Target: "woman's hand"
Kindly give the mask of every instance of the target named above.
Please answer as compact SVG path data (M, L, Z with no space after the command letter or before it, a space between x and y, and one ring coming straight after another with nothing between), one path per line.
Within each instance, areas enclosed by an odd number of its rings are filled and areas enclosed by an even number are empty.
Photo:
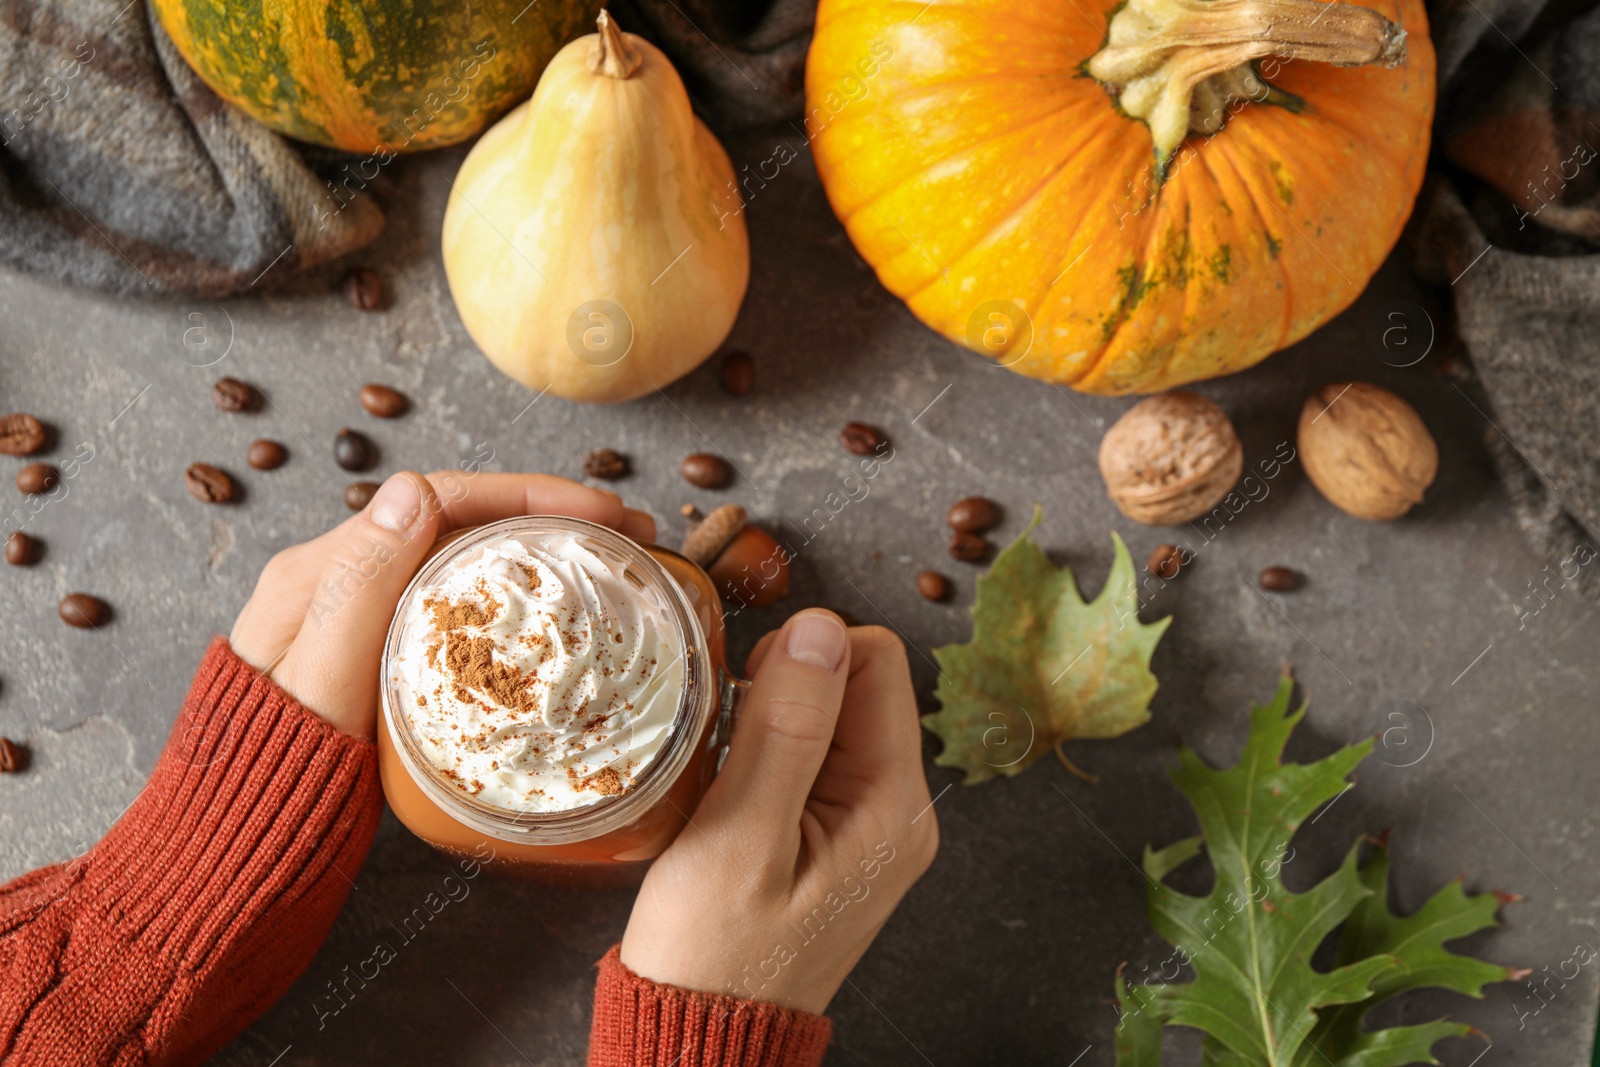
M552 476L444 471L424 477L410 472L395 474L383 484L366 508L319 538L281 551L268 562L229 636L234 651L304 705L346 734L373 737L379 694L379 666L388 628L402 593L437 537L452 530L526 514L562 514L609 526L636 540L653 541L656 526L648 514L624 507L619 496Z
M643 885L622 942L621 959L635 973L660 983L765 1001L820 1014L906 892L932 861L939 837L922 766L917 710L903 646L893 632L877 627L848 628L832 613L815 608L792 617L783 629L764 638L750 658L753 684L741 711L725 764L684 831L652 867Z

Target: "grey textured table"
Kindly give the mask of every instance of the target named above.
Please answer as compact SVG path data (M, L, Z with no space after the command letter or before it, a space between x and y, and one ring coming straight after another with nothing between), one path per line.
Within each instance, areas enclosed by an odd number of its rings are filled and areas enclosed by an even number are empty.
M7 410L32 410L58 426L57 460L90 441L95 456L29 527L49 544L39 567L0 574L0 731L33 747L33 769L0 780L0 876L69 857L104 831L150 771L205 641L228 627L269 555L342 519L342 475L318 454L344 424L365 428L381 448L381 471L454 466L492 448L492 468L579 474L586 450L608 445L633 455L636 473L618 488L659 517L665 541L681 535L680 503L740 500L768 525L801 524L851 469L835 435L852 418L881 424L898 450L871 487L803 544L788 601L735 621L736 658L791 610L815 602L896 627L910 643L918 690L931 710L932 646L966 639L974 570L945 558L942 513L954 498L981 491L1007 506L1002 544L1043 504L1042 544L1097 590L1119 529L1139 560L1168 535L1124 521L1105 498L1094 462L1101 431L1132 401L1079 396L999 370L935 337L877 285L832 216L804 154L750 202L753 282L731 343L755 354L758 386L741 402L724 396L710 364L658 396L617 408L580 407L511 386L473 348L454 314L438 258L437 231L458 151L404 163L390 230L360 261L379 266L396 294L390 310L356 314L334 293L335 270L226 303L106 299L0 273L0 392ZM1545 566L1520 540L1482 449L1488 423L1430 357L1409 370L1387 367L1373 327L1391 300L1425 301L1393 262L1353 308L1310 339L1247 373L1198 387L1232 413L1252 465L1290 437L1301 400L1312 387L1344 376L1379 381L1415 402L1440 442L1441 472L1424 505L1399 523L1370 526L1335 511L1291 464L1145 612L1176 617L1153 662L1161 681L1152 724L1118 741L1071 745L1071 758L1102 777L1091 787L1048 759L1014 780L943 791L956 776L929 763L943 850L835 1001L832 1064L1110 1064L1112 974L1119 963L1157 964L1167 953L1145 921L1143 879L1129 857L1193 831L1192 815L1166 777L1179 733L1215 761L1231 761L1244 735L1247 700L1269 696L1283 661L1292 662L1313 706L1290 752L1305 759L1408 719L1412 733L1357 771L1358 786L1303 833L1290 884L1325 875L1357 834L1393 827L1398 904L1409 910L1450 878L1527 897L1468 947L1500 962L1554 970L1579 941L1600 947L1599 778L1597 610L1564 589L1522 626L1517 609ZM219 1058L223 1064L578 1064L585 1044L593 963L622 933L629 895L554 891L480 878L332 1016L317 1001L452 869L388 817L333 934L301 982ZM1484 1000L1420 995L1386 1014L1416 1021L1447 1010L1492 1035L1492 1051L1473 1039L1440 1046L1446 1064L1587 1064L1600 970L1591 964L1543 1006L1525 987L1495 986ZM247 487L241 504L207 508L186 496L180 471L195 459L227 466ZM742 476L720 495L691 490L675 474L681 455L715 448L735 462ZM100 633L68 630L54 616L65 589L94 590L115 606L115 622ZM272 405L249 417L215 412L207 390L224 372L259 384ZM413 412L393 424L365 417L354 394L365 380L388 381L414 398ZM1304 590L1268 601L1250 583L1266 564L1294 565L1309 577ZM286 441L293 459L277 473L250 472L243 449L257 435ZM957 577L953 604L923 603L913 577L929 565ZM181 334L203 325L221 362L199 369ZM734 144L742 160L766 158L774 136Z

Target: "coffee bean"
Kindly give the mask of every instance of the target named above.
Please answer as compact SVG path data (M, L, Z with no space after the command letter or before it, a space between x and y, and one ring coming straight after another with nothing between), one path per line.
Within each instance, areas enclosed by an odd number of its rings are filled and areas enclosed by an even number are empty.
M284 446L278 442L268 439L257 439L250 444L247 453L247 461L251 467L260 470L272 470L282 465L288 456Z
M929 601L938 602L945 600L949 596L950 583L944 576L934 571L928 570L920 573L917 579L917 587L920 594Z
M16 773L25 769L27 762L27 750L21 745L8 738L0 737L0 773Z
M992 500L978 496L973 496L957 501L947 512L947 522L952 529L963 532L984 534L999 522L999 508Z
M848 423L841 431L840 438L843 448L856 455L872 455L885 444L885 439L879 430L867 424L856 422Z
M213 466L202 463L193 463L184 470L184 484L191 496L204 503L217 504L230 502L233 498L235 490L231 477L223 471Z
M59 475L55 468L45 463L32 463L20 469L16 477L16 486L24 493L32 495L47 493L59 483Z
M63 621L76 628L97 628L107 620L108 609L104 602L88 594L80 593L72 593L63 598L58 606L58 613Z
M1301 582L1301 576L1295 571L1289 568L1281 566L1271 566L1262 570L1259 576L1259 583L1262 589L1269 591L1280 592L1292 591L1298 588Z
M380 487L380 483L369 481L359 481L348 484L344 491L344 500L346 507L353 511L360 511L369 503Z
M333 449L333 457L338 466L347 471L361 471L370 468L373 458L373 451L370 440L358 432L346 428L340 430L335 439Z
M362 406L369 414L379 418L394 418L404 413L408 405L407 398L397 390L380 384L368 383L362 387L359 393L359 399Z
M628 457L608 448L601 448L589 453L584 462L585 473L591 477L604 480L616 480L628 475L630 468Z
M734 351L725 356L720 369L720 380L724 389L733 396L743 396L749 392L753 384L754 364L750 356L742 351Z
M39 545L36 539L20 531L16 531L10 535L5 544L5 558L10 565L21 566L30 564L37 558Z
M0 453L11 455L27 455L38 451L45 443L46 434L42 423L32 415L24 413L16 413L0 417Z
M1147 568L1150 573L1164 580L1170 580L1176 577L1182 565L1182 553L1175 545L1164 544L1157 547L1147 559Z
M375 271L365 268L358 268L350 271L344 279L343 290L347 301L354 309L368 311L377 309L383 301L383 286L382 279Z
M952 558L965 562L977 562L982 560L989 554L990 546L986 539L977 534L957 530L951 537L948 544L948 551Z
M683 459L680 469L681 476L691 484L703 489L718 489L726 487L732 481L733 471L730 465L719 456L705 453L694 453Z
M231 377L223 377L215 383L212 390L213 403L220 410L232 413L246 412L255 409L257 402L257 395L255 389L247 383Z

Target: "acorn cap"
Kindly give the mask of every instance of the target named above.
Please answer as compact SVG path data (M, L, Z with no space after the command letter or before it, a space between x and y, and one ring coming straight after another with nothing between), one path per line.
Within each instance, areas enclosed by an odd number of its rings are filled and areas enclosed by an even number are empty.
M747 512L742 506L735 504L726 504L718 507L708 514L703 521L691 529L684 539L681 549L683 555L702 567L709 567L733 539L747 524Z

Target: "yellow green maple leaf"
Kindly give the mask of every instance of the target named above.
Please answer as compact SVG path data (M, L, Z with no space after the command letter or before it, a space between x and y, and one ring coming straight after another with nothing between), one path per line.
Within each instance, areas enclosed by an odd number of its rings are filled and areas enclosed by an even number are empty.
M972 608L973 634L970 642L934 649L941 674L935 694L942 708L921 721L945 743L936 763L963 769L966 785L1018 773L1065 740L1116 737L1145 723L1158 682L1149 669L1150 656L1171 618L1147 624L1138 621L1138 591L1134 563L1120 537L1113 533L1115 557L1104 588L1093 601L1085 602L1070 568L1054 566L1030 535L1043 516L1037 507L1031 522L1016 541L999 553L987 574L978 579Z

